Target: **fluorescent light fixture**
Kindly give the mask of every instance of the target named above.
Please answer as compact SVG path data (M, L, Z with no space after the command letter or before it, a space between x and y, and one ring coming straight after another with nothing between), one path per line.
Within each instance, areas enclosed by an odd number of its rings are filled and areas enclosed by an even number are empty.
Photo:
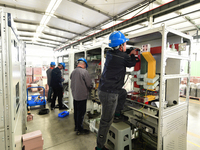
M47 13L50 13L57 0L51 0L46 10Z
M40 26L38 26L35 34L34 37L33 41L35 41L36 37L37 39L40 33L41 34L44 28L45 26L46 28L47 23L48 23L52 16L54 16L54 13L62 1L63 0L51 0L46 10L44 15L43 16L41 21L40 22Z

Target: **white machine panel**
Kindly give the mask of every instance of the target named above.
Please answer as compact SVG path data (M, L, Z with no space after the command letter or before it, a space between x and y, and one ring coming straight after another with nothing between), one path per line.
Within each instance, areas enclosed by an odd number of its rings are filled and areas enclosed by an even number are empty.
M1 150L5 150L5 139L4 141L5 138L4 131L0 131L0 148Z
M4 127L4 118L3 115L4 117L3 112L3 95L2 91L3 87L2 82L0 84L0 128ZM2 80L2 72L1 74L2 70L2 63L1 62L2 60L1 56L1 52L0 55L0 80Z

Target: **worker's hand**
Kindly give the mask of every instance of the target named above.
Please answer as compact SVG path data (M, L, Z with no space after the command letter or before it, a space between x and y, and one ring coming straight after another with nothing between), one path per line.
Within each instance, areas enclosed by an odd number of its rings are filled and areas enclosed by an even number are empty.
M130 55L134 54L135 56L137 54L137 50L136 52L137 48L133 50L130 52Z

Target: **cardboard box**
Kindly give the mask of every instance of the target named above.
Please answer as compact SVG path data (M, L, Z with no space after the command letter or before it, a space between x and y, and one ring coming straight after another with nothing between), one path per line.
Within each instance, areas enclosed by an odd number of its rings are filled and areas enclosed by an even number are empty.
M26 78L26 82L27 84L32 82L32 75L27 75Z
M31 75L32 77L32 67L26 67L26 75Z
M33 81L39 81L42 77L42 75L37 75L33 74L33 79L32 77Z
M40 130L39 130L32 132L22 135L23 147L24 145L25 150L42 150L43 148L44 141L42 137L42 134Z
M27 115L27 122L33 120L33 115L31 114L29 115Z
M36 67L34 68L33 69L33 75L41 75L42 77L42 68L40 67Z

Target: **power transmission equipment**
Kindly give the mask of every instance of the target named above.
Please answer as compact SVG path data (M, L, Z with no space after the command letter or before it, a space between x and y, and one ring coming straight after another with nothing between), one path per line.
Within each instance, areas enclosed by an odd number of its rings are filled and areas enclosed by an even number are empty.
M128 93L124 111L124 115L128 117L128 120L132 128L132 137L135 142L133 145L134 149L138 140L143 142L143 145L147 145L149 149L158 150L168 150L172 149L181 150L187 150L187 127L188 115L189 93L190 65L190 57L192 45L192 37L175 30L162 25L161 27L150 29L133 35L129 35L130 42L134 43L134 47L140 48L141 50L138 54L140 61L136 65L130 74L133 87L131 91ZM181 78L187 78L186 101L180 101L179 97L180 95L180 82ZM187 68L184 73L181 73L181 67L182 61L187 61Z
M14 23L12 17L10 13L5 13L1 8L0 13L0 23L1 27L0 42L0 89L0 114L1 118L0 125L0 139L1 137L0 144L1 150L21 150L22 146L21 135L25 133L26 129L26 83L26 71L25 44L19 40L17 35L16 35Z

